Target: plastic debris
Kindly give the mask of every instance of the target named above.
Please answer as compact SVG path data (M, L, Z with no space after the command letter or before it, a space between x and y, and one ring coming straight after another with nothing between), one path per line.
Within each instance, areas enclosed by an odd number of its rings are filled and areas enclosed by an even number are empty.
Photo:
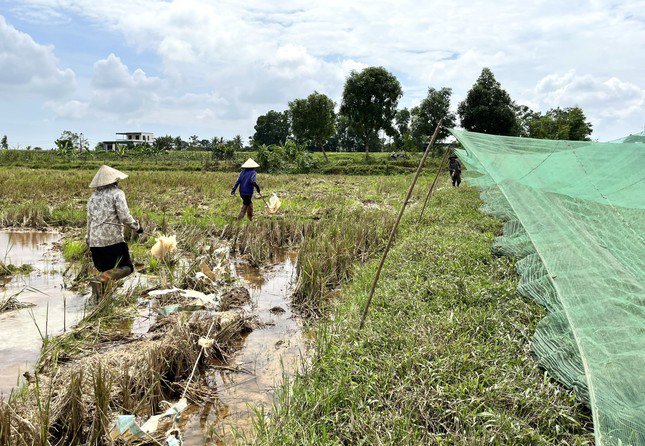
M181 413L189 406L186 398L182 398L162 414L150 417L143 425L139 426L136 422L135 415L121 415L117 416L116 423L111 435L114 440L119 439L142 438L148 434L155 433L158 429L160 422L166 420L177 421ZM172 443L166 443L170 446L182 445L181 436L178 429L172 429L165 434L169 437L165 441L167 442L171 435L178 442ZM173 435L176 430L177 436Z
M275 193L272 193L272 194L267 204L267 208L269 213L274 214L278 211L281 205L281 201L280 200Z
M202 310L206 307L203 305L194 305L196 304L184 305L175 304L173 305L168 305L164 307L159 308L155 311L160 315L167 315L178 312L185 312Z
M141 430L145 433L152 433L157 431L160 422L167 419L178 419L180 414L188 407L188 403L186 398L182 398L176 403L163 413L159 415L152 416L141 426Z
M166 436L165 443L166 446L183 446L183 441L180 430L176 428L174 428L166 432Z
M160 260L164 259L171 254L177 251L177 243L175 235L171 236L163 236L163 235L156 238L156 243L151 249L151 255Z
M148 292L149 297L150 296L157 296L164 295L172 293L184 291L184 290L177 288L172 288L170 289L155 290Z
M207 338L200 338L198 341L198 345L202 347L203 348L207 349L212 347L215 341L213 340L215 339Z
M137 424L136 420L134 415L118 415L116 422L116 431L118 434L113 433L113 438L124 438L135 437L140 438L145 434Z

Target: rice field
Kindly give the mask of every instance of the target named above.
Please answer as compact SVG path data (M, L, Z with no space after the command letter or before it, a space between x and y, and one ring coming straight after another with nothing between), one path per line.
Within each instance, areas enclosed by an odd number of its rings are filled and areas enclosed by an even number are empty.
M150 234L176 234L182 251L192 260L187 264L161 265L148 255L154 239L128 234L136 266L159 278L167 286L183 286L195 271L205 248L220 242L227 243L234 257L253 267L265 267L277 261L277 251L288 248L299 251L291 304L310 329L312 345L308 360L279 386L274 407L258 406L252 431L226 441L243 444L593 444L592 426L588 411L576 401L576 396L539 369L530 351L530 336L545 311L515 294L517 280L512 260L491 254L492 239L501 233L502 221L480 213L478 191L467 187L452 189L444 176L422 220L417 218L435 169L429 166L418 183L388 259L364 330L357 331L358 321L375 269L412 175L408 173L389 175L272 175L257 173L263 195L278 194L283 204L277 216L264 212L262 201L256 198L254 222L235 221L241 200L230 195L236 172L177 170L133 170L122 184L132 211ZM195 360L195 333L205 330L179 317L159 332L159 344L149 345L150 356L119 363L116 352L109 362L97 362L97 352L116 337L142 292L116 289L112 299L99 306L71 333L45 341L38 367L43 381L26 385L13 397L19 410L0 404L0 444L9 444L21 435L35 444L110 444L110 419L105 416L117 407L134 413L135 400L146 406L148 414L159 412L161 399L177 396L178 388L170 384L187 380L187 364ZM4 190L0 214L0 227L63 229L67 232L61 248L66 260L76 265L74 286L85 288L89 262L83 242L85 208L94 169L25 168L15 164L0 166L0 186ZM71 383L64 397L53 391L57 382ZM221 341L221 355L229 354L238 344ZM150 371L145 377L122 372L126 368ZM195 388L195 400L211 397ZM173 357L170 363L159 362L160 357ZM20 420L30 420L33 430Z

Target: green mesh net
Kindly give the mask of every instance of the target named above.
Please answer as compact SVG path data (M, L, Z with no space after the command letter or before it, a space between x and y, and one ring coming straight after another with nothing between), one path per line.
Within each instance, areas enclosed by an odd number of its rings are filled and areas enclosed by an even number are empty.
M532 340L532 348L541 364L588 403L592 411L597 445L641 445L645 444L645 221L645 145L636 142L604 143L542 140L488 135L456 130L451 130L465 148L457 154L469 170L465 176L469 183L481 188L485 211L505 220L504 235L495 240L494 250L501 254L515 256L520 277L519 292L546 307L549 313L540 323Z
M629 135L619 139L610 141L610 142L615 143L638 143L645 144L645 131L638 133Z

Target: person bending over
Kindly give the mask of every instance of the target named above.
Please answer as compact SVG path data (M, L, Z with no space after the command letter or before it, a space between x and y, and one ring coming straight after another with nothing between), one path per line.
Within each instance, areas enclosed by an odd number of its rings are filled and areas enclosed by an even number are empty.
M127 205L125 194L118 186L118 181L127 178L127 175L104 164L90 183L90 187L95 189L88 201L87 208L87 230L86 241L90 249L94 265L100 274L93 279L91 283L94 298L98 300L103 294L110 283L125 277L132 273L134 269L123 233L123 227L128 226L140 234L144 231L132 216Z

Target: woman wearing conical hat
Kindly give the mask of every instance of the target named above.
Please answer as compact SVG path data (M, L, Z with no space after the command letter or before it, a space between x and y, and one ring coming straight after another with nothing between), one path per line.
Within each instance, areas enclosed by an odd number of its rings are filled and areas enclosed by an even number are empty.
M250 158L241 166L242 170L231 192L231 196L235 194L236 190L239 185L239 193L242 200L242 207L238 216L238 220L242 220L246 214L248 218L251 221L253 217L253 206L252 201L253 191L254 187L260 194L260 188L256 181L256 173L255 169L260 166L253 160Z
M91 252L93 263L100 273L92 282L92 287L95 298L99 298L108 284L131 274L134 270L130 257L128 247L123 235L123 227L128 226L140 234L144 231L131 215L126 200L125 194L118 186L118 181L127 178L127 175L104 164L90 183L90 187L95 189L87 203L87 236L86 240Z

